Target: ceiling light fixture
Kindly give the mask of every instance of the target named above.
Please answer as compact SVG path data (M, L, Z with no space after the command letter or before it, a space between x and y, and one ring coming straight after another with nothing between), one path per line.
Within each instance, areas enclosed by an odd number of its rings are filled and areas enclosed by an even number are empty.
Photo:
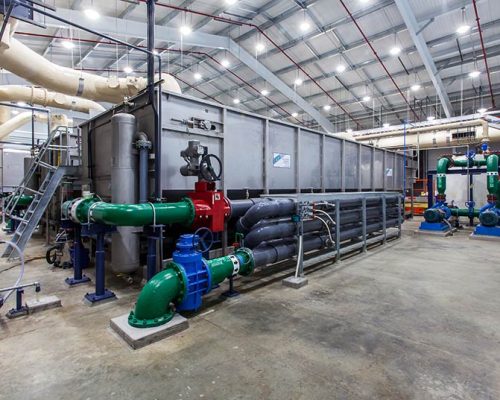
M470 31L471 27L470 25L465 24L460 26L456 29L457 34L461 35L465 34Z
M338 64L340 65L337 65L336 69L337 73L341 74L341 73L345 72L346 68L346 66L342 64Z
M433 115L427 117L427 121L431 121L430 122L435 120L436 119L435 116L431 116Z
M475 78L479 77L481 73L481 72L477 70L474 70L469 73L469 77L474 79Z
M234 97L233 102L235 105L240 104L240 99L239 98L235 98Z
M64 48L69 49L73 49L75 46L73 42L69 40L63 40L61 43Z
M323 108L325 111L330 111L331 109L331 105L327 104L328 105L324 105Z
M223 59L221 62L221 64L224 68L228 68L230 67L230 63L227 59Z
M123 72L127 73L125 74L130 74L134 72L133 70L134 69L129 66L127 66L123 68Z
M298 86L302 85L303 84L303 80L299 78L297 78L294 82L295 85Z
M298 117L298 113L297 112L294 112L290 115L294 118L297 118Z
M181 34L185 36L191 34L192 32L192 28L188 25L182 25L179 29Z
M262 96L267 96L269 95L269 91L266 89L264 89L260 92Z
M231 5L233 5L237 3L237 0L226 0L226 4Z
M456 33L459 35L463 35L469 32L471 28L471 27L466 21L466 8L464 7L463 6L461 10L462 12L462 18L461 25L456 29Z
M299 26L300 30L303 32L304 32L308 31L311 27L311 26L308 21L303 21Z
M416 91L417 91L421 89L421 85L417 83L416 83L411 86L411 90L415 92Z
M84 14L87 18L92 20L96 20L100 18L100 14L94 9L92 8L88 8L84 10Z
M200 81L202 78L202 74L198 72L194 73L194 78L195 80Z
M255 50L258 52L262 52L264 51L266 47L265 46L262 42L258 42L255 47Z
M401 52L401 48L397 46L395 46L390 49L390 54L393 56L398 56Z
M363 102L369 102L371 99L372 98L368 95L365 95L362 99Z

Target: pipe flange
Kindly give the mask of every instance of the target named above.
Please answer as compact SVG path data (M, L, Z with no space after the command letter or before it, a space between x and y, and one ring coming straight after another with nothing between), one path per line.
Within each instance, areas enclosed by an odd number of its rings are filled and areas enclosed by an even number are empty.
M146 149L150 150L152 147L152 142L148 140L138 139L140 140L135 141L134 146L135 144L135 148L139 150L142 149Z
M195 220L196 214L196 209L193 201L189 197L185 197L181 200L187 203L190 210L190 219L186 223L187 226L191 226Z
M166 264L165 269L171 268L176 274L182 284L178 294L177 298L173 300L174 304L180 303L184 300L188 293L188 279L185 271L183 267L179 264L172 261Z
M247 248L243 247L238 249L234 252L236 257L241 257L243 261L243 263L240 262L240 269L238 273L241 275L246 276L250 275L254 271L255 267L255 263L253 253L249 248ZM249 268L241 268L241 264L248 267Z
M168 323L173 318L175 314L175 310L173 306L169 305L166 313L159 317L152 319L139 319L135 317L134 311L131 311L128 318L128 324L133 327L140 328L150 328L159 326Z
M78 208L82 202L86 200L85 198L81 197L81 198L74 200L71 206L70 213L70 218L73 222L81 224L81 223L85 223L79 219L79 215Z

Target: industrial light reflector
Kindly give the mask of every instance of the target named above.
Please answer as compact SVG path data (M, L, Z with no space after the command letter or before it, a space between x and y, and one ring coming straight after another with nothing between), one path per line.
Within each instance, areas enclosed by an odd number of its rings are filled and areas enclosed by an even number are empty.
M100 18L100 14L94 9L90 8L84 10L84 14L87 18L92 20L96 20Z
M476 78L480 76L481 72L477 70L474 70L470 72L469 75L470 78Z
M470 25L464 24L460 26L456 29L457 34L461 35L465 34L470 31L471 28Z
M69 40L63 40L61 43L64 48L69 49L73 49L75 46L73 42Z
M190 26L186 25L182 25L179 29L181 34L184 35L188 35L192 33L192 28Z

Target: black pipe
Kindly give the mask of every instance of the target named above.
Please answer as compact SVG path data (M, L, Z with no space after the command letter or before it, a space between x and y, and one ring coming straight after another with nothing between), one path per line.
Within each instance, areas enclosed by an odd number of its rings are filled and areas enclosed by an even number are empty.
M251 248L258 246L262 242L284 237L289 237L296 233L297 228L295 223L288 218L275 223L269 223L268 220L262 220L255 224L252 229L245 237L245 246ZM341 229L345 229L349 224L354 224L359 225L361 222L362 214L362 210L349 210L342 213L340 219ZM325 227L321 219L304 221L303 229L305 233L324 229ZM382 211L377 207L372 207L367 210L367 223L376 222L382 218ZM386 218L398 217L398 209L395 207L386 208ZM321 214L320 217L327 220L329 218ZM331 214L333 221L336 215Z
M297 244L295 238L286 238L277 242L273 242L267 243L253 250L255 267L273 264L290 258L297 254ZM310 237L305 236L303 242L303 252L318 250L326 246L328 237L327 235L315 235ZM357 228L341 233L340 240L343 241L350 239L358 238L362 233L362 228ZM382 229L382 223L367 225L366 230L367 234L373 233ZM393 227L398 225L398 219L387 220L386 227Z
M259 202L248 209L244 216L239 219L237 225L237 232L247 232L252 229L253 226L261 220L266 218L283 216L292 214L296 207L294 199L269 200L267 201Z
M140 132L135 134L134 140L134 144L139 153L139 203L146 203L148 200L148 177L149 179L148 162L149 151L152 145L145 133Z
M231 216L231 218L238 218L242 216L254 205L260 202L268 200L265 198L254 198L252 199L234 200L230 200Z

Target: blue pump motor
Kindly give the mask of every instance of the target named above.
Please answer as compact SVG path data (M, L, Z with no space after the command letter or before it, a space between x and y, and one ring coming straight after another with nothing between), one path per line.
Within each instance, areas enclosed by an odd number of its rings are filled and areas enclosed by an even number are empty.
M185 274L185 281L187 281L187 290L183 300L175 307L180 311L195 311L200 308L202 301L202 296L211 291L211 280L210 271L203 257L201 252L197 250L199 239L198 235L185 234L181 235L176 245L177 250L173 254L173 262L180 266Z

